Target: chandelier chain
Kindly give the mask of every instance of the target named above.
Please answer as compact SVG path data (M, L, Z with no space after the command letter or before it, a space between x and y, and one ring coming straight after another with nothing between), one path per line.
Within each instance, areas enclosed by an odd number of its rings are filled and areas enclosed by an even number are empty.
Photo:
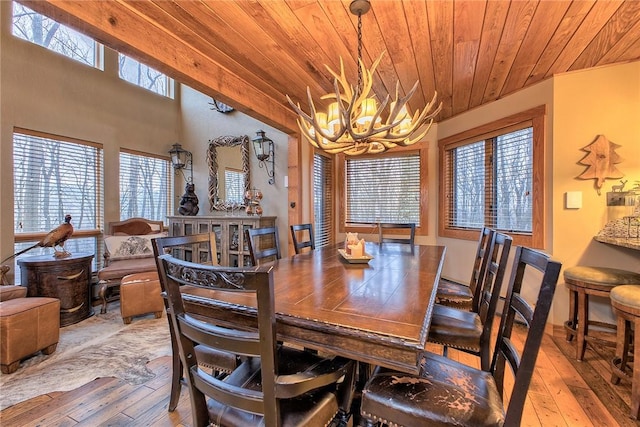
M357 70L358 74L358 78L356 92L358 94L360 94L362 89L362 71L360 65L362 58L362 14L360 11L358 14L358 25L357 29L358 39L357 58L358 58L356 65Z

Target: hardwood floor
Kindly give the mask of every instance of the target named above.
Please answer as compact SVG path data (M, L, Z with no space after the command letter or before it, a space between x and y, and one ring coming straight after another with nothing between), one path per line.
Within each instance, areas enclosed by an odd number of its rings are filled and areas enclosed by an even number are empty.
M638 426L636 422L628 417L631 386L627 380L616 386L610 384L609 358L614 352L608 347L588 347L584 362L574 361L575 350L572 343L566 343L561 328L556 328L553 335L545 335L530 388L521 426ZM3 427L24 426L192 426L188 392L184 386L178 408L172 413L167 412L170 376L170 357L163 357L149 362L149 367L156 374L155 378L142 385L133 386L115 378L99 378L73 391L46 394L8 408L0 412L0 423ZM478 359L474 356L450 350L451 357L473 366L478 366ZM521 336L516 335L516 343Z

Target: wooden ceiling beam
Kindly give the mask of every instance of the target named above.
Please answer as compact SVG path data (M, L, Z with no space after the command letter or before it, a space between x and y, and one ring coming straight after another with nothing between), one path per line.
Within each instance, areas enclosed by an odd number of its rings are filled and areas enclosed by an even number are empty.
M94 38L107 46L132 57L207 95L233 106L238 110L279 130L288 134L296 133L298 129L295 114L286 103L286 99L275 99L251 85L207 56L185 44L162 29L154 25L122 3L114 1L104 2L91 2L36 0L26 0L22 2L28 7Z

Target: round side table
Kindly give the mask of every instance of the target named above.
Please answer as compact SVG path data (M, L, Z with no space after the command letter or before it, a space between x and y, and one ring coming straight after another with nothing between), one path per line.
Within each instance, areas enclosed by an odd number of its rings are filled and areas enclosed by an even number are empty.
M93 254L83 253L78 253L64 258L56 258L52 255L43 255L20 258L17 262L21 271L21 283L27 285L27 296L38 296L58 298L60 302L60 327L67 326L81 321L95 314L91 302L91 282Z

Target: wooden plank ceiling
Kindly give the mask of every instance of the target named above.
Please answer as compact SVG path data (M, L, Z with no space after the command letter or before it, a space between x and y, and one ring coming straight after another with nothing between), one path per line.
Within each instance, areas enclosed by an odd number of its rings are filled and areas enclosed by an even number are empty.
M134 57L190 86L287 133L296 133L295 115L285 99L287 94L307 110L307 86L318 106L320 96L333 90L333 79L324 64L337 71L342 57L348 78L356 84L357 17L349 12L350 0L308 0L170 1L166 0L106 1L20 1L27 6L92 36L106 45ZM480 1L371 0L371 11L362 17L363 59L367 67L385 51L374 78L374 89L379 96L394 95L397 81L402 94L419 81L418 91L411 100L411 109L422 108L436 90L444 108L435 120L442 120L495 100L560 73L640 59L640 1Z

